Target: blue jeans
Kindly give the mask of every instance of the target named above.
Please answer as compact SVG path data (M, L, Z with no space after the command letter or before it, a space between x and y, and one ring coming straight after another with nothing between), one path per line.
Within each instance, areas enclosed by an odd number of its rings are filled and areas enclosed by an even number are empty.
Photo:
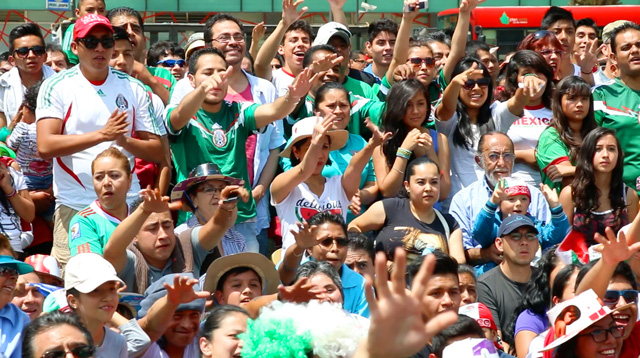
M262 230L261 230L259 234L256 237L259 244L259 253L260 253L268 258L269 258L269 252L268 254L269 249L268 244L268 229L266 228Z
M255 222L241 222L243 223L238 223L234 225L235 229L242 234L245 239L246 247L246 252L250 252L259 253L259 246L258 241L255 234Z

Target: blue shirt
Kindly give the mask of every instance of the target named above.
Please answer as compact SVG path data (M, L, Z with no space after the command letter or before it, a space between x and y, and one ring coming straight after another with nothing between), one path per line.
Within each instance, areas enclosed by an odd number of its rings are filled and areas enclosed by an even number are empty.
M482 248L482 246L472 235L475 221L485 204L490 198L494 190L492 189L485 178L472 184L456 193L453 198L450 207L449 212L457 221L462 229L463 239L463 246L465 250L473 248ZM546 223L550 221L551 215L547 202L540 190L532 186L528 185L531 195L531 201L528 212L534 217L541 221ZM485 264L476 266L476 273L479 275L496 265L492 263Z
M4 308L0 309L0 355L9 358L21 358L22 349L22 330L30 323L30 317L16 306L10 303L8 303Z
M381 84L381 80L378 76L377 77L373 71L372 66L372 64L368 64L362 71L371 75L375 78L377 84Z

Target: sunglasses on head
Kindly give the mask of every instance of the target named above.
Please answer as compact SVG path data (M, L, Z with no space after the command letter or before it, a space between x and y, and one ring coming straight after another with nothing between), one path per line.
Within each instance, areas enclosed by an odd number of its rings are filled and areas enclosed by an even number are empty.
M487 88L490 83L490 79L488 78L479 78L481 79L473 80L467 80L463 86L464 89L469 90L470 90L474 88L476 84L481 88Z
M436 61L433 57L419 58L421 57L413 57L415 58L410 58L408 61L413 65L419 66L420 65L424 64L429 67L434 66Z
M331 248L334 243L339 247L346 247L350 241L346 238L336 238L338 239L332 238L326 238L320 242L320 245L325 248Z
M181 59L177 60L173 59L164 59L166 60L159 61L155 64L158 66L166 67L170 68L175 66L176 64L180 67L184 67L186 64L185 60Z
M87 38L83 38L77 39L78 42L83 43L86 48L92 50L97 48L98 44L102 44L103 48L108 49L114 47L115 41L113 37L106 37L98 39L94 37L85 37Z
M18 276L18 272L15 268L8 266L0 266L0 277L7 277Z
M14 54L18 56L16 57L24 58L28 56L29 52L33 51L34 56L41 56L45 54L45 47L43 46L37 45L39 46L25 47L21 47L14 50Z
M627 303L634 303L638 302L638 298L639 292L636 290L607 290L604 296L603 301L606 305L614 305L618 303L621 295Z
M95 353L95 347L87 345L81 345L68 350L70 351L60 350L46 351L40 358L65 358L69 352L76 358L87 358L92 357Z
M539 30L534 33L533 37L535 40L539 40L553 33L547 30Z

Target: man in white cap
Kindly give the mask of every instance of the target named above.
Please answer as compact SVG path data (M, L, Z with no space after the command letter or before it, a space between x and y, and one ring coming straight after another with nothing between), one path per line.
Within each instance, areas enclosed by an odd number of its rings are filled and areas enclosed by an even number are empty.
M594 80L597 85L606 83L618 77L619 73L616 63L612 60L611 36L613 30L617 27L627 23L631 23L631 21L625 20L617 20L606 25L602 30L601 40L604 45L602 48L602 55L605 57L606 61L605 65L594 74Z

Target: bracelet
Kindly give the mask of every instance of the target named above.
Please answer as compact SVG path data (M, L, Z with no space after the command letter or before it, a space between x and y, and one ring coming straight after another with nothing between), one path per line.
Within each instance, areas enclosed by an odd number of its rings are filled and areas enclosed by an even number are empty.
M528 74L524 74L523 77L527 77L530 76L538 78L538 75L534 73L526 73Z
M305 251L304 248L301 254L299 255L298 256L295 252L295 249L293 249L292 252L295 257L302 257L304 255Z
M10 198L16 195L17 192L15 188L14 188L12 192L9 194L5 194L6 198Z
M405 172L395 168L396 167L392 167L392 170L394 170L403 175L405 174Z
M412 152L406 149L402 148L398 148L397 153L396 151L396 156L404 159L409 160L412 153Z

